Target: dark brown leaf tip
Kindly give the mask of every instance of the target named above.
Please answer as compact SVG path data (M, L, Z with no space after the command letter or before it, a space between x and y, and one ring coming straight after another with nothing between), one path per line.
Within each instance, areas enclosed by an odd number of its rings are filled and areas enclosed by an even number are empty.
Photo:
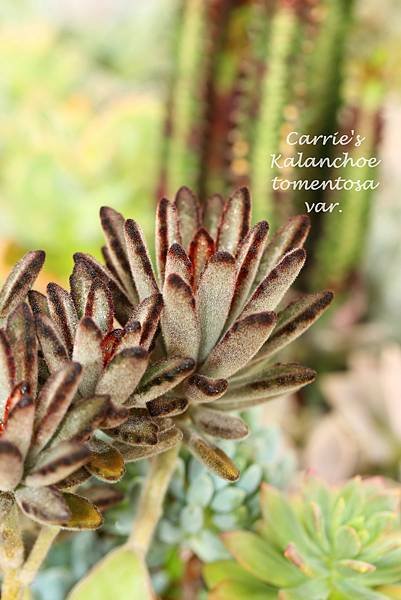
M168 253L172 255L174 257L181 259L190 267L191 263L190 262L187 254L184 249L179 243L175 242L169 247Z
M219 251L212 255L213 256L209 259L211 263L222 264L233 264L235 263L235 259L231 253L224 251Z
M213 380L202 375L197 373L196 373L188 379L188 383L197 387L207 396L213 397L224 394L227 389L228 385L227 380L223 379L217 379Z
M181 414L187 409L189 403L187 399L183 398L177 398L161 397L147 402L147 406L149 413L152 417L168 416L172 416L176 415Z
M270 311L268 312L261 312L252 314L236 322L233 326L231 331L234 332L238 327L246 324L254 326L256 325L265 326L269 326L274 324L277 320L277 316L275 312Z

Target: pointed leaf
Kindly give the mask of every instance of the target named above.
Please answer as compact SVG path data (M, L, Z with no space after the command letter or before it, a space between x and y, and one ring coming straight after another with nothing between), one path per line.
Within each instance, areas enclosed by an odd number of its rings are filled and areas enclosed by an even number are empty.
M50 373L56 372L68 362L69 358L67 350L52 320L42 313L35 314L35 321L37 334L44 357Z
M34 399L29 394L24 394L18 402L13 407L9 413L5 428L1 435L1 441L8 442L17 447L23 460L24 460L31 442L35 409Z
M24 301L25 297L30 289L43 265L45 258L45 253L42 251L34 251L26 253L22 258L14 267L8 276L0 292L0 321L8 316L17 306L20 302Z
M131 319L139 321L141 328L141 332L140 345L148 350L150 347L157 329L163 305L163 298L161 294L155 294L143 300L139 305L137 305L134 310Z
M290 304L280 313L276 328L270 338L262 347L255 359L255 363L262 361L274 354L304 333L325 311L330 304L333 298L333 293L329 291L325 291L317 294L309 294Z
M200 331L199 324L196 312L195 300L190 287L185 282L178 274L171 274L166 279L163 292L164 303L164 307L161 318L163 336L169 355L174 356L188 357L197 359L200 337Z
M130 406L144 406L147 402L164 394L175 387L192 372L195 366L195 361L190 358L178 358L180 357L163 360L153 364L144 375L138 388L126 404Z
M148 355L147 351L140 347L136 347L123 350L114 356L104 371L96 387L96 393L109 395L112 401L121 406L133 392L146 369L148 359Z
M187 187L183 186L177 191L174 202L176 208L182 243L185 249L188 249L190 243L200 226L200 208L198 200L194 193Z
M240 473L236 466L226 454L224 451L217 447L211 445L207 442L195 432L189 428L186 427L183 429L184 433L184 441L193 455L209 470L225 480L232 481L236 481L239 479Z
M128 294L131 301L136 304L138 298L136 289L132 278L129 264L124 230L125 220L121 214L113 209L108 207L101 207L100 212L101 224L105 235L107 246L107 253L113 269L114 269Z
M35 324L32 312L28 304L24 303L18 306L9 317L7 321L7 337L11 344L16 370L16 382L26 381L29 386L30 392L34 398L36 395L38 372L38 345Z
M239 531L237 532L230 532L223 535L224 544L243 568L259 580L266 583L279 587L286 587L298 585L304 581L304 574L286 559L275 548L271 546L256 534L252 532Z
M249 230L251 206L250 195L248 189L244 187L235 191L225 203L218 231L217 240L217 249L220 251L226 251L234 255L236 254L240 241L245 237Z
M204 407L193 407L190 414L194 424L203 432L214 437L225 439L242 439L247 437L249 431L247 425L240 417L230 416L220 411Z
M38 313L42 313L50 316L47 299L45 295L35 290L30 290L28 293L28 298L29 304L34 315Z
M179 234L178 225L177 213L175 205L165 198L162 198L158 203L156 215L156 256L160 285L164 282L165 267L168 248L175 242L181 243L181 239Z
M125 234L128 257L131 271L139 297L140 301L153 294L158 293L159 289L154 276L152 266L145 243L143 233L140 227L135 221L128 219L125 224Z
M72 473L77 470L88 461L90 454L89 449L85 446L76 442L64 442L56 446L43 452L38 456L35 462L34 468L30 470L25 480L25 484L30 487L42 487L55 484L62 481Z
M104 283L99 280L95 280L92 284L89 290L86 302L84 316L91 318L103 334L110 332L113 326L114 308L112 295L108 287Z
M201 332L201 338L199 356L199 361L202 362L207 356L218 340L223 329L229 312L235 288L236 274L235 260L228 252L218 252L212 256L207 265L200 278L197 294L197 303Z
M45 525L61 525L71 517L71 512L63 497L63 494L55 488L47 487L32 488L28 487L20 487L15 493L16 500L20 508L28 517Z
M88 317L84 317L78 324L75 338L73 354L73 360L79 363L82 368L82 373L79 388L82 395L86 397L93 395L97 384L103 369L102 333L93 320Z
M260 311L267 311L276 309L287 291L295 280L303 266L307 255L303 249L298 249L286 255L283 259L263 280L257 288L243 310L241 317Z
M166 451L181 443L183 436L181 431L178 428L174 427L160 433L157 445L145 446L132 446L124 443L116 442L114 445L123 456L125 462L132 462L156 455Z
M107 416L109 411L110 401L108 396L97 395L90 398L85 398L75 403L73 407L69 410L61 424L59 429L51 442L52 447L63 441L75 441L82 442L88 440L91 435L99 426Z
M109 288L113 298L116 318L123 326L132 314L133 306L122 286L91 256L83 253L75 253L74 260L77 266L79 265L79 272L74 269L73 275L71 281L71 285L74 301L76 296L80 298L80 302L85 307L87 294L89 291L87 285L88 277L91 281L98 279ZM86 278L85 289L81 289L81 282L84 276Z
M204 224L209 233L212 238L216 238L218 231L218 227L221 221L221 217L223 212L225 202L221 195L217 194L212 194L206 201L204 211Z
M276 364L263 373L263 378L259 380L244 384L229 390L214 406L222 410L243 410L266 401L271 398L284 394L292 393L313 382L316 377L316 372L306 367L296 364Z
M205 228L200 228L191 242L189 249L189 256L192 267L193 283L195 289L203 270L208 261L215 252L215 245L214 241Z
M50 376L42 388L38 397L35 415L35 430L33 442L32 454L35 455L47 444L60 424L72 402L77 391L80 380L81 372L81 366L77 363L69 362L57 372Z
M310 218L306 215L299 215L290 218L286 224L280 229L276 233L266 248L264 252L254 284L254 289L258 285L271 270L276 267L286 254L296 249L302 248L310 230Z
M189 377L182 387L182 390L186 398L192 403L201 403L214 401L224 395L228 386L227 380L223 379L212 379L198 373L196 373Z
M235 323L211 352L201 369L201 373L211 377L219 377L226 378L234 374L246 364L258 351L266 341L275 326L276 320L276 315L271 312L263 312L250 315Z
M174 243L169 249L167 253L165 272L165 278L174 273L178 274L190 287L192 284L192 265L183 247L177 243Z
M247 300L258 269L259 263L266 245L269 227L266 221L262 221L253 227L242 241L239 247L237 261L237 275L232 303L228 320L228 324L233 323L240 313Z
M78 317L72 298L68 292L58 285L54 283L50 283L47 287L48 302L50 315L57 328L67 350L71 353L72 351Z

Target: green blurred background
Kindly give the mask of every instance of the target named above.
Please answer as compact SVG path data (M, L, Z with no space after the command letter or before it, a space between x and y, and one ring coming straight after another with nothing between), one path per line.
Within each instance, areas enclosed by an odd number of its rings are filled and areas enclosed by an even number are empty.
M47 253L47 273L43 281L49 278L65 281L71 268L71 253L77 249L98 255L101 237L97 214L100 205L107 204L142 222L148 235L152 230L153 208L159 187L164 138L164 124L178 36L177 15L182 3L177 0L108 0L79 2L75 0L3 0L0 9L0 45L1 67L0 96L0 224L2 271L27 248L44 248ZM376 301L371 311L388 323L395 319L401 290L401 278L397 277L395 255L399 256L400 194L401 165L398 135L401 113L401 101L399 95L401 9L398 0L360 0L355 7L355 15L347 36L341 93L349 105L357 104L364 88L360 80L374 81L373 91L380 90L380 109L384 124L381 145L377 151L384 159L379 192L375 199L368 240L362 259ZM258 215L265 215L263 199L256 198ZM191 183L189 175L183 171L181 184ZM230 69L229 54L219 70ZM227 183L222 181L217 192L227 191Z

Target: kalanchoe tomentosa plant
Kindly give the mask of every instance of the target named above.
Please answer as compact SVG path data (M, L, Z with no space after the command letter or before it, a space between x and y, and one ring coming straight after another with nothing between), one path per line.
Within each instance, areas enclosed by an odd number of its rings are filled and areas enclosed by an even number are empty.
M0 374L1 378L0 399L0 505L4 523L15 513L15 502L25 515L43 524L75 529L98 527L102 521L100 513L87 499L67 491L82 481L82 472L87 479L93 474L102 477L104 470L103 448L98 448L90 439L92 433L99 425L105 425L114 414L108 395L82 399L79 392L85 374L80 364L62 356L60 349L45 342L52 339L53 330L35 326L34 315L27 303L22 302L42 265L45 255L41 252L32 252L25 256L16 266L8 278L0 295L2 322L0 333ZM37 328L50 372L46 368L39 350ZM36 324L43 325L43 321L36 319ZM120 476L124 470L121 460Z
M223 535L223 541L236 562L224 561L206 566L204 571L207 584L212 590L208 597L212 600L240 600L250 597L260 600L382 600L401 597L401 531L399 509L399 490L387 489L383 481L354 479L339 489L331 489L320 480L310 479L296 495L289 496L268 486L263 487L261 498L262 518L255 532L247 531L230 532Z
M130 409L130 419L110 433L119 439L115 445L128 462L162 452L184 440L190 451L218 475L229 480L237 480L240 472L224 452L209 442L208 436L226 439L239 439L247 436L247 426L240 417L227 414L233 410L242 410L284 393L294 391L314 380L315 372L297 364L270 364L274 355L308 328L328 306L332 298L331 292L304 295L276 313L278 306L304 264L305 253L302 247L310 228L307 216L294 217L268 241L268 223L263 221L250 228L251 202L247 188L238 189L226 202L216 194L202 208L190 190L184 187L179 190L173 202L163 198L158 204L156 220L156 257L158 276L154 274L141 229L137 223L108 208L101 209L101 219L107 242L104 252L107 267L103 267L90 256L79 254L75 256L76 268L105 283L112 293L116 316L122 326L137 330L139 343L146 331L140 318L146 308L149 323L160 316L161 335L156 341L149 368L136 389L122 404Z

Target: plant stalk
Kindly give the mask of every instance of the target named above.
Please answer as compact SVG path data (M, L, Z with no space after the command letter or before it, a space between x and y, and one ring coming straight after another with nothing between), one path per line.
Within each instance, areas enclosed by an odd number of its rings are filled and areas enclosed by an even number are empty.
M126 545L134 550L144 557L149 549L157 524L162 514L164 499L172 476L176 465L176 461L179 451L179 444L171 449L154 457L149 472L142 489L136 516L133 523L132 530Z
M59 532L59 527L42 527L28 557L21 570L19 578L23 586L27 586L31 584L40 568L47 555L54 540Z
M1 600L22 600L23 587L19 578L18 569L8 569L4 571L4 574L1 593Z

